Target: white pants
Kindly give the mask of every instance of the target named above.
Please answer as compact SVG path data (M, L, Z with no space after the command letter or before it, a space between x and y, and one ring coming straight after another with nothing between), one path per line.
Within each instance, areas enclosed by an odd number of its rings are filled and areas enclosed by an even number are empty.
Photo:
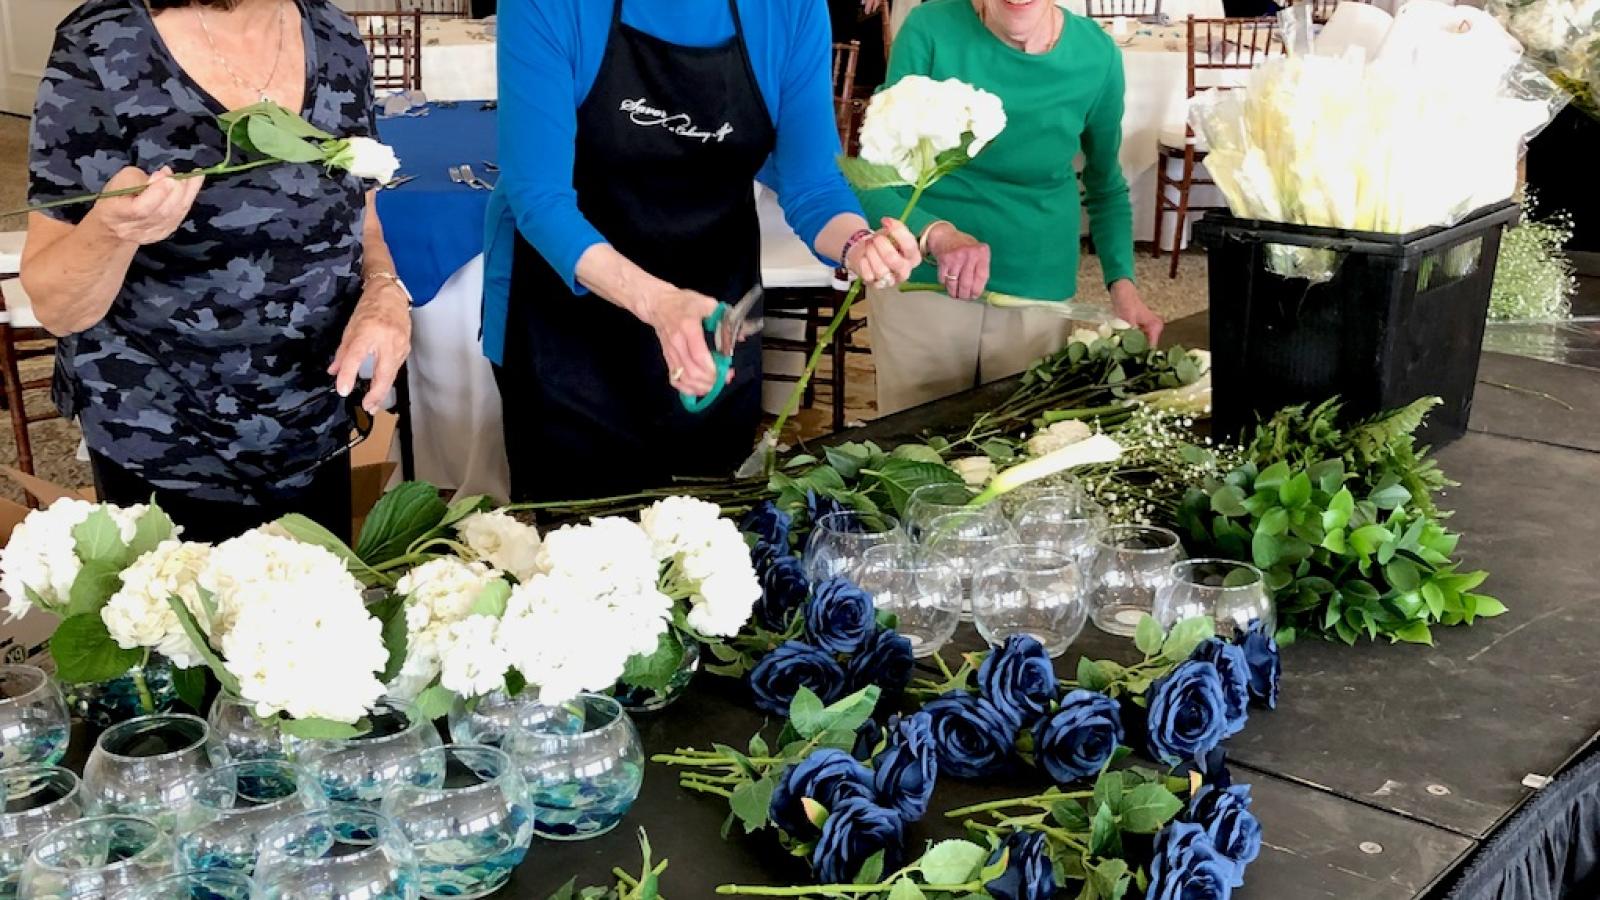
M879 415L897 412L1022 372L1035 360L1065 346L1072 322L1044 311L995 309L980 303L955 300L943 293L869 289L871 343L877 379Z

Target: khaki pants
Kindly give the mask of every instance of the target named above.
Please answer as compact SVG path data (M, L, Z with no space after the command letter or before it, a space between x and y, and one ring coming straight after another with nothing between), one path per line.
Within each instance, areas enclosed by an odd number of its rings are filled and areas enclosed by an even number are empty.
M1064 347L1072 327L1071 321L1042 311L996 309L977 302L957 301L942 293L869 289L871 342L877 380L879 415L897 412L1022 372L1034 360Z

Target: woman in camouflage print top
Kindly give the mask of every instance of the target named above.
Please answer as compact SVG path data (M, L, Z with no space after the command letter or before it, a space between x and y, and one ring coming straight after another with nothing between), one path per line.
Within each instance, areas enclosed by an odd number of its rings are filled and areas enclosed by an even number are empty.
M375 410L410 348L409 301L394 272L366 187L353 176L332 177L314 165L276 165L209 181L172 179L172 174L217 164L225 150L216 115L269 98L336 136L373 134L371 63L350 19L328 0L88 0L62 22L38 93L31 140L30 192L33 202L150 183L144 194L31 214L21 276L41 322L59 336L54 397L63 413L81 420L102 500L141 503L153 493L193 538L225 538L289 511L304 512L341 535L349 530L349 397L363 359L377 358L371 389L350 399Z

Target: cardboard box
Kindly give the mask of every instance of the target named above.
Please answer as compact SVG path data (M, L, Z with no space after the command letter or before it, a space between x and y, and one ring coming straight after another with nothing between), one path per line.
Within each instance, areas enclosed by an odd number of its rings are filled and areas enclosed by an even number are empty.
M0 613L0 663L9 664L27 663L53 669L47 650L47 641L54 631L58 620L55 616L38 611L33 611L17 621L3 622L4 616ZM31 510L23 505L0 498L0 547L8 542L12 531ZM0 594L0 606L5 602L4 594Z

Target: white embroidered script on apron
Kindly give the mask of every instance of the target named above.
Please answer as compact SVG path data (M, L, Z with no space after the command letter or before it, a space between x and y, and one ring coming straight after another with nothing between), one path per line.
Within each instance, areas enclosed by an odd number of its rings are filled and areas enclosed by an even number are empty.
M677 135L693 140L699 140L703 145L714 139L720 143L735 130L730 124L725 122L713 133L695 127L689 114L670 114L652 106L644 98L623 100L620 105L620 111L628 113L633 124L645 127L661 127Z

